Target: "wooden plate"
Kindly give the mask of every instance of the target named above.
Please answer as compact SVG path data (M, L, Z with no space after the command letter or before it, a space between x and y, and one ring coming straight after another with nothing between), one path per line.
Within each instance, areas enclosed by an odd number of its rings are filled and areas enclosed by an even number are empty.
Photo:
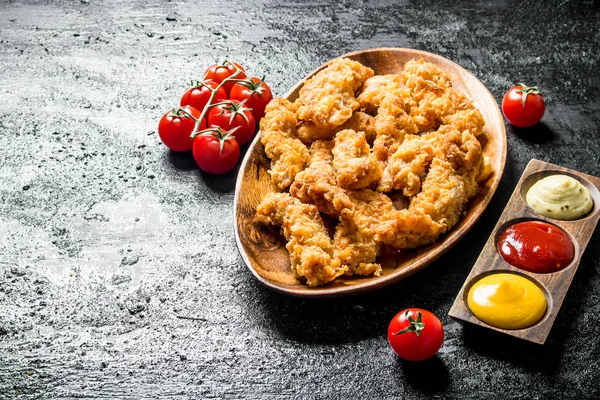
M340 277L328 285L312 288L294 278L291 272L289 259L284 240L276 228L271 229L254 222L256 208L268 192L274 191L268 172L270 162L266 156L258 134L251 144L241 165L236 184L234 206L235 232L237 244L243 259L255 277L265 285L279 292L302 297L331 297L361 293L384 287L405 278L430 264L460 240L479 218L489 203L498 186L505 165L506 151L506 136L503 117L493 96L479 80L459 65L442 57L423 51L398 48L379 48L354 52L341 56L355 60L373 69L376 74L399 73L406 62L414 58L421 58L437 65L448 74L454 87L468 96L482 113L486 122L484 133L480 138L484 152L488 157L495 172L485 183L477 196L470 201L465 217L447 234L434 243L413 251L381 257L382 277ZM292 101L296 99L303 82L327 66L324 64L295 85L285 97Z

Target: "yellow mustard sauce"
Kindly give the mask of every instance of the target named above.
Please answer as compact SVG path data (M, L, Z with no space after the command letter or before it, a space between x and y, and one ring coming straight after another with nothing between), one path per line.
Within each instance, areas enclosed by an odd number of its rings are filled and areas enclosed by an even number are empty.
M544 315L547 307L546 299L541 289L528 279L512 273L496 273L484 277L475 283L468 292L468 305L472 313L480 320L495 327L503 329L523 329L531 326L538 322Z
M529 189L526 195L526 203L537 213L551 218L563 220L574 220L582 217L589 213L593 206L593 201L588 189L575 179L565 175L558 174L549 176L538 181Z

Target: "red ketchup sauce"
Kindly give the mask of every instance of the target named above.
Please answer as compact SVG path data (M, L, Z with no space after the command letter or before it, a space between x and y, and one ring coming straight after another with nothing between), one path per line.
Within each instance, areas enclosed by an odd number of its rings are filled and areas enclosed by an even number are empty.
M539 221L528 221L515 224L508 227L501 234L498 241L498 250L505 261L514 266L534 273L549 273L558 271L570 264L574 257L575 249L571 240L561 229L553 225Z

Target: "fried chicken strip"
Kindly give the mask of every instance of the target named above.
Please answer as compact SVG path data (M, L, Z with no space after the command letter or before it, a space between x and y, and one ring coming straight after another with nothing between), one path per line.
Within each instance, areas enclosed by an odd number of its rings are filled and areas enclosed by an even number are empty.
M290 187L290 194L305 203L315 204L320 212L333 216L338 217L341 211L352 207L352 203L346 194L344 190L337 185L335 170L332 163L333 157L332 151L333 147L333 141L325 141L317 140L312 145L310 149L311 160L308 167L296 175L294 182Z
M418 214L424 214L430 216L433 221L442 225L444 233L452 228L458 221L460 217L465 210L468 199L463 177L456 172L449 161L445 161L438 158L434 158L426 177L422 184L422 191L414 197L409 206L408 211Z
M334 248L326 228L320 216L316 206L304 203L286 193L269 193L257 208L257 216L259 221L280 226L287 241L286 248L289 252L292 271L296 277L304 278L309 286L317 286L326 284L347 271L347 267L341 265L340 260L333 257Z
M380 264L375 262L380 251L380 243L376 241L373 235L369 236L362 235L357 227L349 220L342 219L336 226L333 242L334 248L334 257L340 260L341 264L349 269L345 274L349 276L354 275L368 276L372 275L379 276L382 269Z
M332 151L333 155L333 165L337 174L337 183L341 188L349 190L356 190L370 187L374 185L379 181L382 172L378 161L371 153L370 148L367 142L365 133L348 129L340 131L336 134Z
M305 144L309 144L317 140L330 140L334 138L336 133L345 129L351 129L357 131L361 131L365 132L367 138L367 142L372 143L376 136L375 127L375 117L360 111L356 111L352 115L345 123L333 129L327 129L319 128L317 125L310 121L301 121L297 127L296 134L299 139Z
M396 152L392 155L383 173L380 181L377 190L384 192L392 190L401 190L403 195L409 197L416 195L421 188L421 178L432 159L434 154L434 147L428 136L406 135Z
M431 216L405 209L395 210L391 213L387 214L385 219L381 220L379 224L375 227L376 233L376 238L386 244L398 250L412 249L429 244L437 240L444 231L443 225L434 221Z
M409 93L404 90L395 90L388 93L381 102L375 120L375 130L377 135L373 144L373 152L381 164L383 170L390 156L394 154L404 139L405 134L416 134L417 128L409 114L409 110L413 106L414 102Z
M448 161L457 175L461 176L465 185L465 194L468 199L472 198L476 193L479 187L478 184L483 177L487 177L486 162L479 140L467 130L460 132L449 125L440 127L438 135L435 137L437 149L437 157Z
M389 74L387 75L376 75L366 80L362 89L357 98L361 108L367 113L372 115L376 115L382 101L386 96L389 93L396 90L405 90L408 96L408 91L405 87L399 74Z
M266 107L266 114L261 120L260 124L261 130L261 141L264 146L266 155L271 159L271 167L269 171L272 180L279 191L285 190L291 184L298 173L303 170L310 159L309 152L307 148L300 140L295 137L295 131L297 123L295 110L296 106L287 100L280 98L275 98Z
M454 89L448 75L435 65L422 60L416 61L412 60L406 64L401 75L403 83L410 88L418 104L410 109L410 114L418 128L418 132L425 132L436 129L442 124L449 125L460 131L468 130L472 134L476 136L482 133L485 122L481 114L466 95Z
M391 199L384 194L368 189L347 193L353 204L352 208L343 211L339 223L336 227L334 238L334 257L339 258L342 264L348 267L347 275L374 275L379 276L381 272L381 265L376 260L381 248L380 240L376 234L382 221L386 221L395 210Z
M402 83L411 91L414 99L420 101L429 93L437 93L438 97L449 88L451 87L451 83L447 74L434 64L421 60L411 60L406 63L401 74Z
M353 112L359 108L359 104L355 97L355 93L363 85L366 80L374 75L373 70L355 61L348 59L335 59L325 68L308 80L300 90L298 101L299 105L298 116L301 120L313 122L318 128L331 129L341 125L351 117Z

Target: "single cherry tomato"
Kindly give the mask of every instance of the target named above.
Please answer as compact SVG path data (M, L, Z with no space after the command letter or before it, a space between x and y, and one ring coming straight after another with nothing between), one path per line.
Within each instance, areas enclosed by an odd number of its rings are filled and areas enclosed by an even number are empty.
M204 76L204 79L209 79L214 81L220 84L224 79L231 77L234 79L246 79L246 74L244 69L239 63L227 61L223 61L225 62L219 64L215 64L206 69ZM222 86L227 94L228 96L231 90L236 81L228 81Z
M229 100L218 104L211 108L208 114L208 125L212 127L216 126L220 127L223 131L229 131L237 127L233 134L239 145L243 145L249 142L253 137L256 130L256 122L250 110L246 108L244 102L239 102L236 100Z
M167 112L160 119L158 127L158 133L161 140L170 150L181 152L192 150L193 140L191 137L196 123L195 119L200 118L201 112L191 106L187 106L182 108L180 107ZM199 124L198 130L202 130L207 126L204 121Z
M512 125L523 128L530 127L538 123L544 114L545 110L545 104L542 96L536 86L527 86L521 83L508 90L505 94L502 101L502 110L505 117Z
M227 99L227 95L225 91L221 86L217 91L218 83L209 79L204 81L198 81L194 84L185 92L180 101L180 105L183 106L189 105L200 111L202 111L208 103L214 90L217 90L211 102L214 103Z
M432 313L426 310L415 308L410 308L402 311L395 315L391 321L388 328L388 339L392 348L397 355L402 358L411 361L420 361L428 359L435 355L443 343L444 335L443 327L439 319Z
M199 168L206 172L213 174L223 174L232 170L236 165L240 157L240 149L238 144L233 136L230 132L224 132L219 128L210 128L194 138L192 154Z
M231 89L230 98L240 101L246 100L245 105L252 110L252 114L257 122L264 116L266 105L272 100L273 95L268 85L264 81L264 77L260 79L256 77L252 77L251 79L241 82L236 83Z

